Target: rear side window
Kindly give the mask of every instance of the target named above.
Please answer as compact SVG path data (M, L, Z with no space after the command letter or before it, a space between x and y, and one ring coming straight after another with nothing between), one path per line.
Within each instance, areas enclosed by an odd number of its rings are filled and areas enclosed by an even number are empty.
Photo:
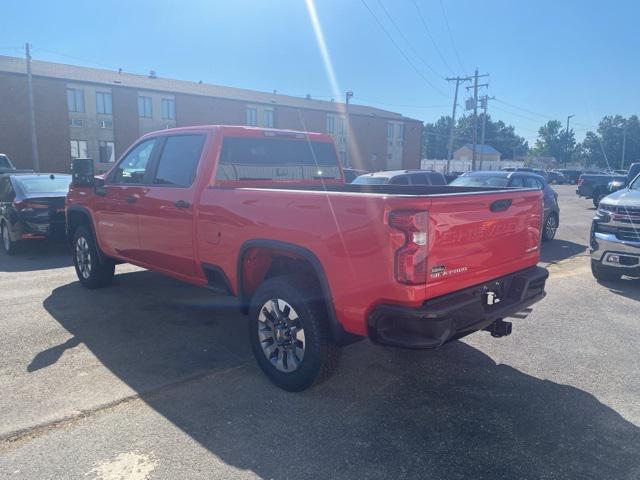
M0 168L11 168L11 165L8 159L9 158L4 155L0 154Z
M445 177L441 173L433 172L428 174L427 174L431 185L446 185L447 183Z
M158 161L158 167L155 177L154 184L159 185L186 187L190 186L193 182L201 154L204 143L205 135L177 135L167 137Z
M216 178L218 180L281 180L286 181L328 179L335 179L340 178L340 172L334 147L331 143L289 139L267 138L226 137L223 142Z
M508 187L515 187L520 188L524 187L524 185L523 178L518 176L519 177L513 177L509 183Z
M410 175L411 179L411 184L414 185L429 185L430 183L428 178L426 174L420 173L416 173L418 174L412 174Z
M402 176L397 176L391 179L390 183L396 185L409 185L408 176L404 175L400 175Z
M153 138L142 142L133 148L122 160L118 165L113 176L113 183L124 184L140 184L144 183L147 170L150 166L150 161L157 139Z
M528 188L536 188L541 189L542 187L541 183L536 179L532 177L525 177L524 180L524 186Z

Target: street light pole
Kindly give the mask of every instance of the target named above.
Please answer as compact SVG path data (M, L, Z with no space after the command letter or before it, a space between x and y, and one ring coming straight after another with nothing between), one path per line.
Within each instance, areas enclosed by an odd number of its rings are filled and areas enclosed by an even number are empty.
M565 152L566 156L564 164L565 169L567 165L567 160L570 160L569 143L569 125L570 119L574 117L576 115L574 114L567 116L566 128L565 143Z
M345 155L345 167L349 167L350 164L349 159L349 143L350 129L349 106L349 102L353 95L353 91L348 91L345 93L345 97L346 111L345 109L346 117L346 121L345 150L346 148Z

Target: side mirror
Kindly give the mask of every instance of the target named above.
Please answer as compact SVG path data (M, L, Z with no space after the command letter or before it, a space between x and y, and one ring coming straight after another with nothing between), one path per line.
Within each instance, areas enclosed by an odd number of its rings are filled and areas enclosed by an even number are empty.
M92 187L95 185L93 160L90 158L75 158L72 162L71 171L72 169L72 183L73 187L83 188Z

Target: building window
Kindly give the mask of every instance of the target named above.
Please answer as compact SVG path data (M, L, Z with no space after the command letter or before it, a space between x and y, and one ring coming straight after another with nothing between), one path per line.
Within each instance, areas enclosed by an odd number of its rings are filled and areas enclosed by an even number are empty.
M162 118L168 120L175 120L176 116L175 115L175 99L169 99L163 98L161 101Z
M388 139L393 139L394 135L394 124L392 123L388 123Z
M104 120L99 120L98 123L99 128L104 129L112 129L113 127L113 120L107 119L102 119Z
M71 158L87 158L88 154L87 141L83 140L71 140L70 142Z
M257 109L255 108L247 108L246 115L246 124L249 126L257 126Z
M81 89L67 88L67 103L69 112L76 112L85 113L84 95L84 91Z
M404 135L404 124L400 123L396 126L398 126L397 131L397 138L399 139L403 139Z
M71 118L69 121L71 127L83 127L84 125L84 120L82 119L75 118Z
M139 96L138 99L138 113L139 117L152 118L152 101L151 97Z
M99 141L99 161L102 163L115 163L115 154L114 150L115 150L114 142L108 141Z
M345 133L345 120L342 118L340 118L339 121L339 135L343 136Z
M96 92L96 113L101 114L112 115L112 96L110 92Z
M274 126L274 114L273 110L264 110L263 115L263 126L269 128L273 128Z
M335 130L335 117L332 115L327 115L326 120L326 132L330 134L333 134Z

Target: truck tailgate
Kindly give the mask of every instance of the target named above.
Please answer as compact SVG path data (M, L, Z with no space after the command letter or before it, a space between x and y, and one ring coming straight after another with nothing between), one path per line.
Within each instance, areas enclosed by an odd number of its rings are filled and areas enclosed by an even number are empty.
M541 191L517 189L511 192L489 192L481 194L433 196L429 210L429 243L427 263L427 299L474 285L480 284L510 273L535 265L539 260L540 232L543 212Z

